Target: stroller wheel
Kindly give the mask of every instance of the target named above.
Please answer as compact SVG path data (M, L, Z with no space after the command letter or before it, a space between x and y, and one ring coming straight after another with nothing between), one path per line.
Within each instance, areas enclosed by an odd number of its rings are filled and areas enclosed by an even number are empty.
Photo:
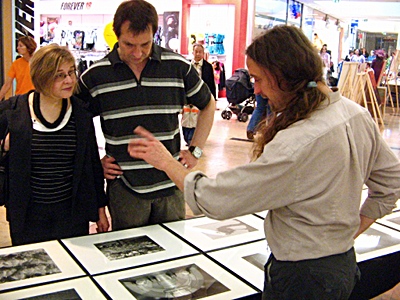
M242 120L242 114L240 111L237 115L237 118L240 123Z
M223 112L222 110L221 117L224 119L226 119L227 112L225 109Z
M226 119L229 120L230 120L232 116L232 112L231 111L227 111L226 114Z
M241 121L243 122L247 122L249 117L248 118L248 114L246 113L242 113L241 116Z

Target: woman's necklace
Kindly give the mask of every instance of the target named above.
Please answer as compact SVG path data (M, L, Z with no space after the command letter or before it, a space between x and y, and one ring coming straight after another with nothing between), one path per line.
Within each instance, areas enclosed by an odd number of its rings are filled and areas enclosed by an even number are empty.
M40 109L40 93L36 92L34 92L33 103L33 109L36 116L43 125L48 128L53 129L59 126L64 118L67 110L68 102L66 98L62 98L62 106L60 114L58 118L52 123L48 122L43 116Z

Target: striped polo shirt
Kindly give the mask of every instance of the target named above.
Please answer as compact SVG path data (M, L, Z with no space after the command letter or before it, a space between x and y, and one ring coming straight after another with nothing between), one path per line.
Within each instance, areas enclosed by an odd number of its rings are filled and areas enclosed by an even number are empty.
M198 74L191 64L185 58L178 54L154 44L151 56L141 74L141 79L137 78L127 64L122 61L117 52L118 44L116 44L112 52L103 59L91 66L81 77L79 82L81 91L78 97L89 102L93 112L101 117L102 129L105 137L107 154L114 157L124 173L122 177L123 182L140 197L147 198L154 198L172 195L176 185L170 180L166 174L143 161L130 157L127 151L129 140L138 137L133 134L133 130L140 125L152 132L166 147L174 157L178 158L180 150L180 132L178 115L186 103L192 104L201 109L205 108L210 100L211 94L206 84L199 78Z

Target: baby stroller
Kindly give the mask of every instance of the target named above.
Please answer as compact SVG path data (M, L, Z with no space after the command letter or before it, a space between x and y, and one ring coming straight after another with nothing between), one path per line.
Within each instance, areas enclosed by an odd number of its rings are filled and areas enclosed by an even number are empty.
M237 115L237 119L241 122L245 122L249 119L249 115L253 113L255 105L255 100L254 89L253 85L250 81L250 76L247 69L240 68L235 70L234 74L230 78L226 80L226 96L229 103L228 107L222 111L221 115L223 119L230 120L233 114L233 113Z

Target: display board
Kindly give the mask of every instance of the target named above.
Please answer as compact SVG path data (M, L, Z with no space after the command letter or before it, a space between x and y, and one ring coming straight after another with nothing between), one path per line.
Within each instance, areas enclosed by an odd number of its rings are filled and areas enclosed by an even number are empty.
M172 298L193 299L258 299L263 288L264 274L263 268L270 254L270 250L264 237L263 226L263 217L256 215L247 215L223 221L218 221L203 217L119 231L102 233L81 237L0 249L0 299L167 299ZM355 240L356 260L364 264L400 251L400 233L399 226L400 211L379 220Z

